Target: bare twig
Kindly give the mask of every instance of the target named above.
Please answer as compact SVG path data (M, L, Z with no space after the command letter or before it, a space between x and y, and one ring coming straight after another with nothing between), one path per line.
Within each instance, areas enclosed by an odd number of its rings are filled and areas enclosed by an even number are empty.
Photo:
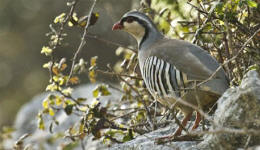
M189 2L187 2L187 3L197 10L199 12L206 16L209 14L209 13L203 10L202 10L198 7Z
M128 82L123 78L122 77L122 76L117 75L118 78L125 83L138 95L138 99L141 100L145 108L147 116L148 119L147 119L149 123L153 130L156 128L152 121L151 112L150 112L148 107L147 106L145 101L143 100L142 95L140 95L139 91L135 88ZM111 69L109 65L108 67L111 71L112 72L113 72L112 67Z
M122 143L124 143L120 141L113 137L109 135L104 135L105 137L109 139L113 142L116 143L120 143L118 144Z
M114 42L103 38L99 37L96 35L86 35L86 37L94 39L105 43L108 44L120 47L131 50L132 51L136 53L137 53L137 50L130 47L125 46L119 43Z
M247 149L251 140L252 136L253 135L248 135L247 141L246 142L244 146L244 149Z
M125 114L118 116L114 118L110 119L110 121L113 121L120 118L123 118L132 114L141 110L145 110L143 109L138 109L134 110Z
M202 32L199 34L223 34L223 32L216 32L213 31L209 32ZM185 32L187 33L183 33L186 34L196 34L196 32Z
M193 39L192 42L192 43L196 43L197 39L197 38L202 31L206 26L208 21L212 20L211 19L211 18L215 18L214 11L217 5L216 4L214 5L213 6L209 12L210 13L206 13L207 15L207 17L201 26L197 29ZM205 12L199 9L195 6L188 2L188 4L189 4L202 13L206 14L205 13Z
M125 74L122 74L111 72L100 70L97 69L96 71L101 73L110 75L115 76L119 76L132 78L133 79L142 80L142 78L141 77L133 76Z
M231 57L229 48L229 44L227 40L227 34L228 33L224 32L223 37L224 45L227 56L227 59L230 59ZM231 69L231 63L229 63L231 62L227 63L227 67L229 70L230 71ZM232 72L228 72L228 76L231 80L232 76L232 73L230 73ZM224 62L225 61L221 62L224 63Z
M53 28L51 24L49 25L51 26L49 26L52 31L53 32L55 33L57 37L57 41L52 47L53 50L55 50L59 44L60 43L64 28L65 24L67 24L70 19L72 16L74 12L76 6L79 0L75 0L71 6L70 10L64 21L62 22L61 23L60 27L58 32ZM53 81L53 72L52 72L54 64L54 57L51 53L51 65L49 69L50 79L52 83Z
M77 59L78 55L83 48L86 43L86 39L85 38L87 34L89 27L92 14L97 1L98 0L94 0L94 1L91 7L90 11L88 15L88 18L87 23L84 29L83 35L82 35L80 44L76 52L75 53L73 58L72 61L71 69L69 75L66 85L68 85L69 81L69 80L72 76L74 67Z
M199 86L207 82L213 78L214 78L214 77L216 74L223 66L237 58L244 49L246 46L253 38L259 31L260 33L260 28L247 40L237 53L237 54L230 59L225 62L216 69L214 73L212 73L212 74L209 78L198 84L198 86Z
M233 36L233 35L227 20L226 18L224 23L227 29L227 37L224 38L226 39L228 44L227 44L229 49L228 50L233 54L235 53L234 49L233 40L232 42ZM235 59L234 59L236 67L238 71L239 78L241 79L242 77L242 72L240 67L238 63L238 57Z

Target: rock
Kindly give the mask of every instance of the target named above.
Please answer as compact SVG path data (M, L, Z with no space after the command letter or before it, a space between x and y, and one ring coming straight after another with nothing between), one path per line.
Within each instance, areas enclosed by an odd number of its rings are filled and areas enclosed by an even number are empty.
M256 146L250 147L246 150L260 150L260 145ZM239 148L239 150L240 150L240 149ZM241 148L241 150L242 150L242 149Z
M260 130L260 83L259 74L255 71L250 71L246 73L239 87L232 88L228 89L218 101L218 107L216 111L214 116L214 120L218 126L214 128L212 126L211 130L221 130L222 127L237 129L249 129ZM222 133L220 134L211 134L204 137L205 140L197 146L201 149L230 149L243 148L246 144L249 136L246 134ZM252 135L248 146L260 145L260 135Z
M47 97L48 93L42 93L32 98L32 100L28 103L22 106L16 116L16 118L14 122L14 128L18 130L13 134L15 134L14 137L17 138L21 136L26 133L30 133L34 132L37 128L37 124L36 117L38 113L38 112L42 107L42 101Z
M155 139L163 136L170 135L173 133L177 126L176 125L175 123L164 128L159 129L149 133L142 135L131 141L121 144L114 145L114 146L109 149L110 150L153 150L170 150L175 149L182 150L193 149L197 149L196 146L199 143L197 142L190 141L178 142L173 142L162 144L159 145L155 143Z

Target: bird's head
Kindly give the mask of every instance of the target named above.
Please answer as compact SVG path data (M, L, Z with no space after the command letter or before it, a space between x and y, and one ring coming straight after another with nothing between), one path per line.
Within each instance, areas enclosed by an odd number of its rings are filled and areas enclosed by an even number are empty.
M158 32L155 25L154 24L150 18L143 13L136 11L130 11L123 15L123 17L118 22L114 24L112 30L122 30L127 32L131 34L137 41L139 45L143 41L146 39L149 33L150 35Z

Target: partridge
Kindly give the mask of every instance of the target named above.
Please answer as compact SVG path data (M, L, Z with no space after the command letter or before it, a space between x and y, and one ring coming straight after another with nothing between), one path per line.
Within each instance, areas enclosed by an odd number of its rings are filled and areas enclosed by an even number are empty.
M192 105L203 109L212 106L229 86L229 81L223 69L222 68L216 72L214 77L209 81L202 84L195 89L196 85L209 78L217 69L220 65L209 53L198 46L183 40L174 39L170 39L164 36L156 27L156 26L148 16L143 13L136 11L130 11L123 15L119 22L115 23L112 30L122 30L127 32L135 38L138 44L138 60L143 80L148 90L154 98L160 102L160 103L173 109L178 109L183 113L184 117L182 121L182 125L184 128L190 119L194 110L193 108L182 102L182 101ZM199 112L196 112L196 119L193 125L192 129L197 128L201 120L201 116ZM174 136L180 135L182 131L182 127L180 127L175 131Z

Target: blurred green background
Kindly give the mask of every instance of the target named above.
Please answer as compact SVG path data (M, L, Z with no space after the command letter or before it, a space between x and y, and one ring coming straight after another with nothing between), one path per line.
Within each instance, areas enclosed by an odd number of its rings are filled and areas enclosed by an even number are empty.
M15 118L15 114L24 103L29 101L33 96L44 91L49 79L48 71L44 69L41 66L48 61L48 58L40 54L41 47L47 44L49 38L44 35L49 32L49 24L53 22L54 18L63 12L68 12L68 8L66 5L66 1L60 0L0 0L0 83L0 128L5 125L11 125ZM111 27L113 22L117 21L123 13L129 10L133 1L125 0L119 3L117 0L108 0L106 1L99 1L94 11L100 13L100 18L95 26L91 28L90 32L94 33L106 39L111 39L120 43L126 42L128 38L124 33L111 33ZM88 39L87 45L79 56L87 59L98 54L100 66L104 66L108 63L114 63L116 59L114 52L116 46L104 44L92 39ZM80 41L80 37L82 33L82 29L68 29L69 33L68 32L69 37L64 40L66 46L59 49L57 52L68 58L71 58ZM77 10L78 14L84 15L88 14L91 0L80 1ZM83 84L88 81L82 80Z

